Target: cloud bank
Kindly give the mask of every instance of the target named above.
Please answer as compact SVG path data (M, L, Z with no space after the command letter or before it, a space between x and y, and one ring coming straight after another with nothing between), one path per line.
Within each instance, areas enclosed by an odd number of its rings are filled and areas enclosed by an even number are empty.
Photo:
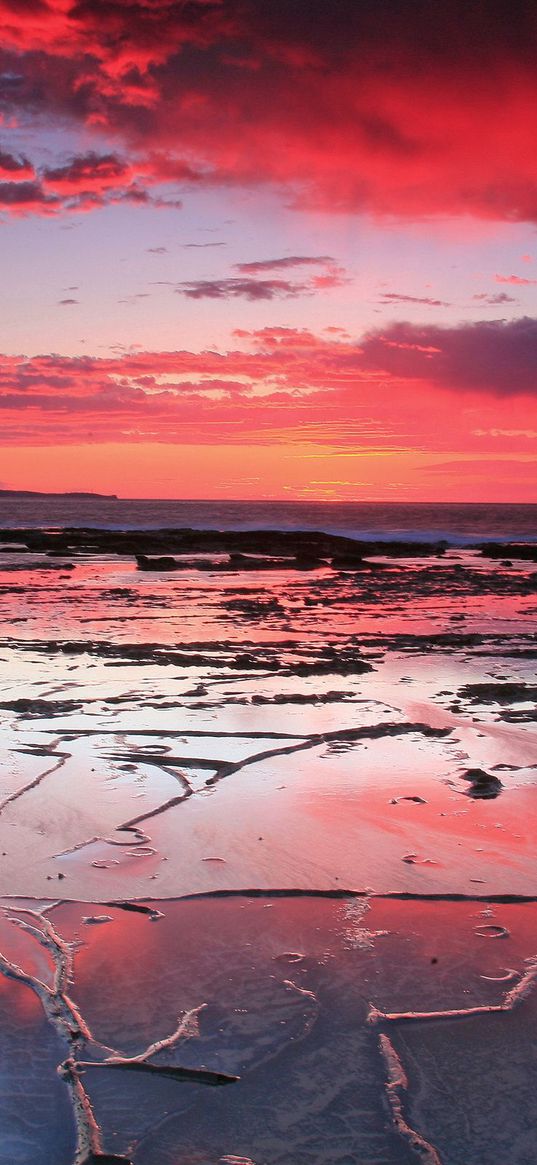
M321 444L335 440L344 447L360 441L424 443L425 448L449 448L452 440L480 450L495 432L510 433L510 441L526 441L528 410L537 395L537 319L523 318L510 323L485 321L456 327L416 326L402 321L368 333L356 342L331 328L320 336L306 330L277 327L235 332L236 346L227 351L126 352L114 357L4 356L0 363L0 406L4 441L51 444L84 440L156 440L216 443L220 440L288 442L290 430L299 430L302 439Z
M534 139L534 110L537 105L537 8L528 0L486 4L390 0L339 0L334 11L322 0L187 0L77 0L0 0L0 103L7 137L9 126L64 126L71 135L93 135L94 149L75 152L44 167L0 142L0 204L6 213L56 213L62 210L89 210L120 200L161 203L189 184L277 185L296 206L412 219L459 215L509 221L537 221L537 156Z

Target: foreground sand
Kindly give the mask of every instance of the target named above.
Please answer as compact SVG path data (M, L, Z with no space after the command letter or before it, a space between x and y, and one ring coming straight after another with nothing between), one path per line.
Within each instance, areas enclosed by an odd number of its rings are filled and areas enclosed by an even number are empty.
M530 558L454 550L427 554L378 546L364 556L336 539L292 536L119 535L10 533L0 556L0 717L1 1044L6 1079L1 1096L0 1165L58 1165L116 1159L142 1165L341 1165L424 1161L433 1165L524 1165L533 1161L537 1114L530 1085L534 1056L536 926L536 565Z

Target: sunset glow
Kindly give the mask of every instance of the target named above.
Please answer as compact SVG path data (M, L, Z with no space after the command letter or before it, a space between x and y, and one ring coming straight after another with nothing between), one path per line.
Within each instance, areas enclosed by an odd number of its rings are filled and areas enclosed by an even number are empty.
M534 5L403 4L393 0L290 3L286 0L80 0L0 0L0 214L4 280L0 350L0 488L115 492L122 497L450 501L536 501L537 161L534 112L537 100L537 15Z

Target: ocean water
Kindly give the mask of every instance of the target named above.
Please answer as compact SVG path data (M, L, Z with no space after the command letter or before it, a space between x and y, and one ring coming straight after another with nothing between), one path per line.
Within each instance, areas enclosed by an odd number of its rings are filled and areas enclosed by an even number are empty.
M145 529L178 528L248 530L253 529L316 530L363 539L413 539L424 541L445 540L453 544L466 545L485 540L510 541L537 541L537 504L366 503L261 501L101 499L97 497L17 497L12 495L0 497L0 528L91 527L105 529Z

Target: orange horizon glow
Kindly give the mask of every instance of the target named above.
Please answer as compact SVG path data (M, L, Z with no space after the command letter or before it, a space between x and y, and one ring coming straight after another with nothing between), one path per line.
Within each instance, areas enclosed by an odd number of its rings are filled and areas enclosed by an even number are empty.
M2 461L2 488L58 492L84 491L117 494L118 498L183 500L368 502L448 502L537 503L537 494L532 461L521 461L519 481L513 481L513 468L508 462L502 475L502 461L464 462L464 470L454 457L452 473L443 468L440 483L435 483L434 457L418 457L414 454L352 455L345 458L358 480L341 479L341 455L329 449L294 448L294 455L282 446L226 446L105 444L54 447L44 446L4 450ZM313 477L311 459L319 461ZM388 457L390 477L385 469ZM21 475L21 459L26 466Z

